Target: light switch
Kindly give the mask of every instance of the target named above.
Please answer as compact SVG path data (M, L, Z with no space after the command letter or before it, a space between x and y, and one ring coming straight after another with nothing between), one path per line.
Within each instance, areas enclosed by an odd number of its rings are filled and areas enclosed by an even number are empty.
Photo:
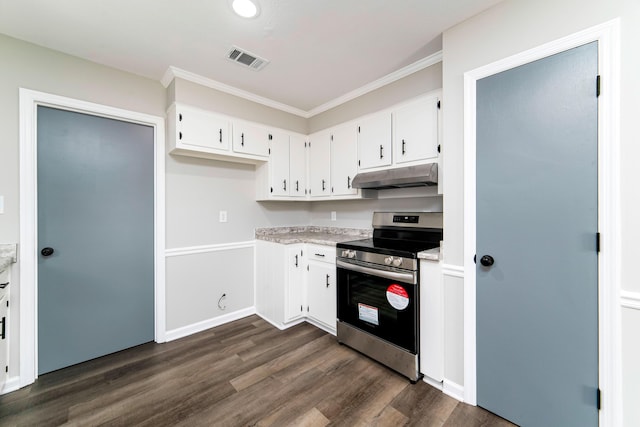
M223 223L227 222L227 211L220 211L219 214L219 222Z
M336 211L331 211L331 221L336 221L337 217Z

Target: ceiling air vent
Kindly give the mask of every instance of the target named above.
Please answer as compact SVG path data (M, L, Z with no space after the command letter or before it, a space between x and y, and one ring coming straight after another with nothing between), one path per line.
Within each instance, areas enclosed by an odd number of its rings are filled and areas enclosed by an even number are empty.
M269 61L263 58L258 57L258 56L240 48L234 46L228 51L227 58L232 61L250 68L257 71L265 67L269 62Z

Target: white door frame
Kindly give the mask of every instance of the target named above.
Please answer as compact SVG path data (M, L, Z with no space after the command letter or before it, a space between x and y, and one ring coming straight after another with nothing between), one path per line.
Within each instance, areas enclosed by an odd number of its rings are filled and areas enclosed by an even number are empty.
M477 405L476 386L476 272L474 258L476 247L476 80L594 41L598 41L598 67L601 78L601 92L598 102L598 227L601 234L601 251L598 258L599 352L599 386L602 391L603 403L599 416L601 427L622 425L621 327L620 314L620 191L619 162L620 144L619 137L620 61L619 20L616 19L473 70L464 73L464 268L465 272L464 305L464 402Z
M165 306L165 157L165 131L163 118L41 92L20 88L20 254L19 261L20 287L19 310L20 364L19 387L23 387L34 382L37 377L37 285L38 281L37 218L37 106L46 106L150 126L154 128L154 240L154 284L155 342L164 342L166 329Z

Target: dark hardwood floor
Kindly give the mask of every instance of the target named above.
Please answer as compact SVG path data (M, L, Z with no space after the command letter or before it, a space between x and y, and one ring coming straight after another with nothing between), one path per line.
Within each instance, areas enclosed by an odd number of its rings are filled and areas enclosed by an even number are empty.
M338 344L334 337L308 324L302 324L281 332L255 315L166 344L150 343L41 376L33 385L0 397L0 426L96 425L141 426L430 426L511 426L508 422L482 409L460 403L421 381L413 385L405 378L348 348Z

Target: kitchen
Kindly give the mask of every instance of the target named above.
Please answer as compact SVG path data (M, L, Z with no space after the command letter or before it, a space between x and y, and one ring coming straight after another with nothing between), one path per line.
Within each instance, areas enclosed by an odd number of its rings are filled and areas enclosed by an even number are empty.
M18 87L24 87L163 117L168 106L175 100L235 117L307 134L386 108L414 97L441 88L447 114L443 118L443 155L444 189L442 198L402 198L402 210L427 210L443 206L445 215L444 283L445 295L445 380L458 396L463 396L465 383L464 338L464 276L463 121L463 73L491 62L619 17L621 21L621 122L621 194L624 209L620 214L620 226L627 240L621 244L620 260L621 322L618 332L621 345L622 382L619 401L624 409L624 425L635 425L639 417L634 403L639 394L637 362L640 353L632 334L640 323L636 296L640 290L634 280L632 266L637 250L630 244L639 232L632 215L635 210L634 182L639 182L633 162L636 153L632 139L638 87L634 76L640 71L633 48L638 37L634 23L638 21L638 6L630 1L584 3L565 0L561 2L504 2L469 20L444 31L442 43L442 61L319 115L305 119L182 79L166 89L157 81L113 69L2 36L0 48L9 67L2 71L3 141L1 145L0 193L4 198L4 212L0 217L0 242L19 242L19 130ZM220 284L237 280L226 264L229 253L244 259L251 258L255 227L308 225L369 228L373 210L393 210L397 203L395 199L312 202L255 202L255 173L254 166L167 155L166 160L166 268L167 335L218 317L217 307L207 301L217 301L224 289L213 289L208 279L210 272L199 266L206 265L217 272ZM10 379L19 376L19 342L11 342ZM227 313L251 307L250 295L248 300L227 299ZM180 249L207 249L192 261L180 254ZM228 211L228 223L218 222L219 211ZM18 336L18 321L10 325L12 337ZM20 278L14 275L13 284L20 284ZM331 212L336 212L336 221L331 221Z

